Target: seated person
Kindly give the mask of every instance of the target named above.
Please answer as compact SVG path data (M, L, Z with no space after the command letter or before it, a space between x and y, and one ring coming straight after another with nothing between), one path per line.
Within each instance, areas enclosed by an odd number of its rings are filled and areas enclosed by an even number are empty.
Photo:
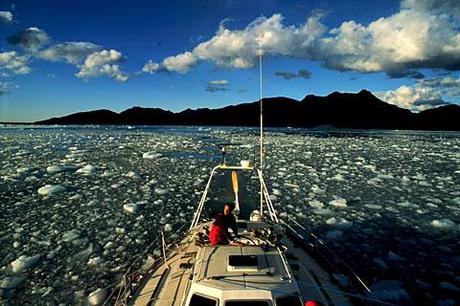
M231 228L235 237L238 237L238 233L237 229L235 216L232 213L234 206L233 204L225 204L224 207L223 213L219 213L214 221L211 226L211 229L209 233L209 238L211 245L215 246L216 245L226 245L230 244L230 240L234 240L227 229Z

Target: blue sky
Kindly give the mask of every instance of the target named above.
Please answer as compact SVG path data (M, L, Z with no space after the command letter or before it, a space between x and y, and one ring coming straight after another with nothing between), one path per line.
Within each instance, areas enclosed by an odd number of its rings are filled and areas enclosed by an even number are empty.
M436 0L366 1L241 1L234 0L160 1L7 1L0 2L0 121L30 121L82 111L103 108L120 111L133 106L158 107L175 111L191 108L206 107L212 108L258 99L258 46L262 46L264 57L264 96L287 96L300 99L309 94L326 95L334 91L355 92L365 88L390 103L417 111L447 103L459 103L460 89L460 4L456 1L446 0L442 6Z

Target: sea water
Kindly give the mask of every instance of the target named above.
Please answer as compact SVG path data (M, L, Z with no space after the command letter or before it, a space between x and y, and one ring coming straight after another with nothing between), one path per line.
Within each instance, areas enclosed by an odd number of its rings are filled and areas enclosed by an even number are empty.
M239 159L256 160L258 137L256 128L188 127L116 127L96 126L74 127L4 126L0 128L0 288L1 304L82 304L106 297L109 291L104 289L117 282L133 262L142 264L148 257L160 257L159 237L162 230L170 243L178 239L187 229L213 166L221 162L220 148L227 146L227 163L239 163ZM408 303L419 304L423 301L431 305L456 305L460 300L460 133L445 132L267 129L266 138L265 180L280 219L297 221L321 239L356 272L363 278L373 291L373 297L384 299L395 295ZM210 201L219 197L210 194Z

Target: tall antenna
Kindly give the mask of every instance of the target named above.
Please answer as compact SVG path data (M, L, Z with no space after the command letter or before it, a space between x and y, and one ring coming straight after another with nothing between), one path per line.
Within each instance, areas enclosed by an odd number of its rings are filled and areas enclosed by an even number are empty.
M264 157L263 134L263 79L262 75L263 71L262 64L262 44L260 41L259 48L259 78L260 100L260 175L262 179L263 177L264 161ZM261 182L260 187L260 216L263 217L263 187Z

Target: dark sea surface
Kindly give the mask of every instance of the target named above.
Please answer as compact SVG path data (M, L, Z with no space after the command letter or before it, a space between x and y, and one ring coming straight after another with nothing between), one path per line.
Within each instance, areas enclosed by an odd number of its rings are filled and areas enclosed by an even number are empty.
M85 304L89 293L115 283L137 257L141 260L160 254L158 238L163 229L167 241L175 241L187 230L211 170L221 160L220 147L227 146L227 163L238 164L240 160L258 160L258 130L253 128L202 127L52 126L0 126L0 304ZM442 132L315 129L270 129L266 131L266 160L265 179L278 215L284 220L294 219L323 240L341 258L361 276L374 292L373 297L383 299L392 294L403 298L406 303L417 305L460 305L460 132ZM242 204L253 205L259 200L251 176L242 176L239 183L250 186ZM225 199L220 198L219 191L212 191L209 197L212 205L205 213L210 218Z

